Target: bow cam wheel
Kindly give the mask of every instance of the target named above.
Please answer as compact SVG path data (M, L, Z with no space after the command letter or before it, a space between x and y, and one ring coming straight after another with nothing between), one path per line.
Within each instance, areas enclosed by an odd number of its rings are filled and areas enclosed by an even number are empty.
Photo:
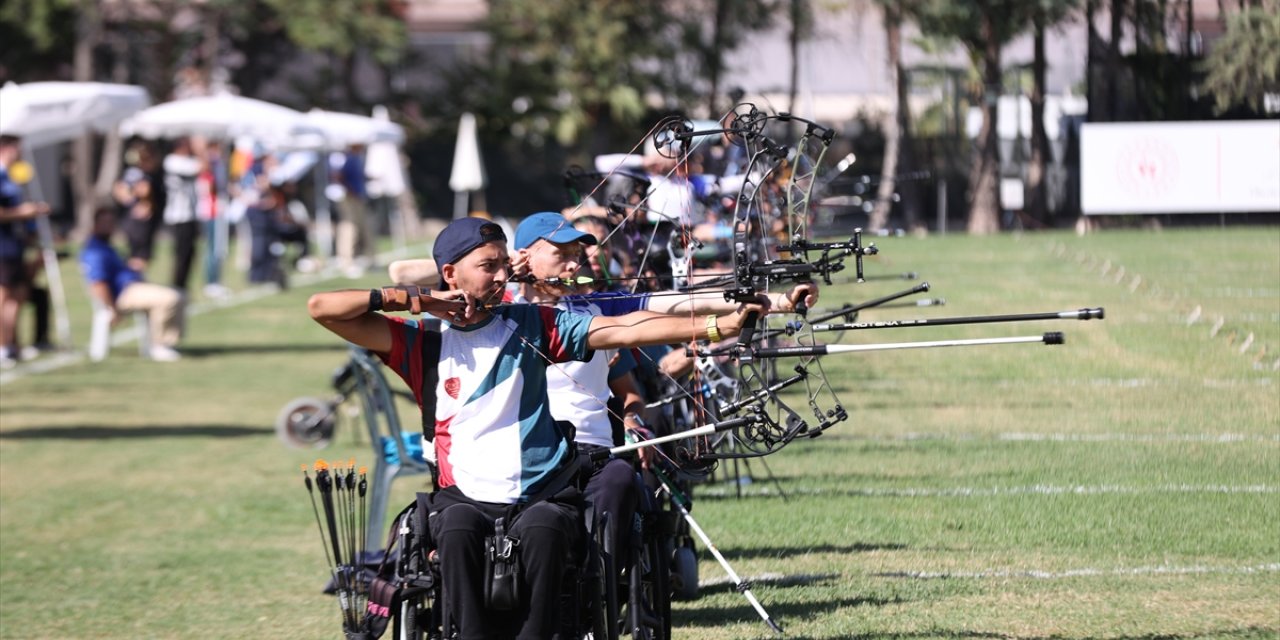
M311 397L300 397L289 402L280 411L275 422L276 434L285 445L295 448L324 448L329 445L336 427L336 406L331 402Z

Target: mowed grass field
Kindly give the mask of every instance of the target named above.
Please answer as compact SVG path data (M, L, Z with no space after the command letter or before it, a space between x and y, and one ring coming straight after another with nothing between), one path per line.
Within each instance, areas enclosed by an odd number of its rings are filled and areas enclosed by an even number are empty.
M827 357L823 366L852 417L819 439L800 441L751 467L743 498L723 481L696 487L694 516L791 638L1273 638L1280 634L1280 231L1273 227L1146 232L883 239L867 274L918 272L946 307L865 311L860 320L1037 312L1103 306L1108 319L846 332L842 342L867 343L1067 333L1065 346L1014 345L886 352ZM334 280L195 316L184 361L167 365L139 361L131 346L118 347L110 359L17 378L0 387L0 638L340 638L338 606L319 592L326 580L325 560L298 468L320 457L371 462L371 449L351 419L341 424L335 445L324 451L288 450L272 434L275 413L294 396L328 394L329 375L344 359L344 346L305 317L305 298L314 290L379 283L373 276L358 281ZM702 597L675 605L675 638L763 638L773 636L709 554L701 554ZM876 281L824 289L822 307L883 296L913 283ZM414 481L400 481L392 504L408 502Z

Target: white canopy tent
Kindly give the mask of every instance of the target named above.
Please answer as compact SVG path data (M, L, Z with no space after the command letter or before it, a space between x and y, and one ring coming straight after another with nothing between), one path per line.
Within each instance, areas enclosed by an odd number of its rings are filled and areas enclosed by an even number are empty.
M389 121L361 115L313 109L304 115L307 123L319 130L324 139L326 148L340 150L355 144L370 146L377 143L389 143L395 145L403 143L405 136L402 126Z
M150 99L145 89L139 86L88 82L39 82L20 85L9 83L0 89L0 134L21 137L25 155L30 158L34 149L69 141L91 132L104 133L112 131L121 121L149 105ZM42 216L36 221L44 266L55 310L57 338L62 345L71 346L70 321L67 313L65 292L53 247L52 232L47 217ZM34 199L44 200L43 189L37 175L30 185Z
M297 140L321 138L324 134L322 130L308 122L303 112L269 102L227 93L221 93L216 95L187 98L160 104L139 112L121 124L121 134L150 138L176 138L186 136L197 136L226 141L247 137L269 149L297 149ZM229 245L228 218L219 215L216 221L216 251L224 255ZM247 252L241 254L240 261L247 261Z
M157 105L139 112L122 123L120 129L122 135L149 138L175 138L185 136L202 136L213 139L230 140L243 136L250 137L268 147L288 147L299 137L309 135L324 135L317 127L307 122L303 113L280 105L245 97L224 93L219 95L181 99Z
M376 186L381 192L370 196L396 196L403 190L404 180L397 147L404 142L405 136L403 128L385 117L385 107L380 118L354 114L313 109L305 114L305 122L315 130L293 138L290 148L320 151L342 151L355 144L366 147L366 174L371 177L371 189ZM317 181L317 242L324 257L330 257L333 237L332 222L327 198L322 195L323 183L327 181L327 163L318 163L317 168L322 174ZM389 183L393 186L400 185L400 191L390 192L383 187ZM397 244L403 245L403 233L397 233ZM388 150L394 166L386 166Z
M88 132L107 133L122 121L150 104L150 99L145 89L139 86L88 82L38 82L20 85L9 82L0 89L0 134L15 135L21 137L25 146L32 149L75 139Z

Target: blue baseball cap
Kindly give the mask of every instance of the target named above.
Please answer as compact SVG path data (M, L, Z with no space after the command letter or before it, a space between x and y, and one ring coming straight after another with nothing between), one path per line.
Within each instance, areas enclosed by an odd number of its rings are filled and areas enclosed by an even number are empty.
M577 229L558 212L539 212L526 217L518 226L515 232L515 249L526 249L539 239L543 239L558 243L568 243L578 241L593 245L597 244L597 239L593 234L581 231Z
M433 245L433 255L439 270L445 265L455 263L476 248L486 243L500 241L505 242L507 238L499 225L488 220L468 217L453 221L440 232Z

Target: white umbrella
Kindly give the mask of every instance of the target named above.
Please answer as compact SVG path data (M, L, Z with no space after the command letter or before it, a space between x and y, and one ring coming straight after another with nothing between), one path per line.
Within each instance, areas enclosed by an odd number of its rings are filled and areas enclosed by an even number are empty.
M304 135L321 133L317 127L307 123L303 113L283 106L250 98L223 93L214 96L198 97L167 102L141 111L121 124L121 134L151 138L172 138L186 136L202 136L215 139L229 140L241 136L248 136L270 147L290 146L293 139Z
M455 202L454 219L465 217L468 193L482 189L487 183L480 154L476 130L476 123L474 115L470 113L464 113L460 119L449 185L455 193Z
M0 133L21 137L28 148L32 149L73 140L90 131L106 133L127 117L148 106L150 101L146 90L140 86L86 82L37 82L20 85L8 82L0 90Z
M89 132L109 132L123 120L151 103L145 88L130 85L84 82L38 82L24 84L7 83L0 90L0 134L19 136L29 155L34 149L75 139ZM43 215L35 220L46 276L55 309L55 324L59 342L65 346L71 345L71 329L65 296L48 218ZM31 185L36 200L44 200L38 177Z

